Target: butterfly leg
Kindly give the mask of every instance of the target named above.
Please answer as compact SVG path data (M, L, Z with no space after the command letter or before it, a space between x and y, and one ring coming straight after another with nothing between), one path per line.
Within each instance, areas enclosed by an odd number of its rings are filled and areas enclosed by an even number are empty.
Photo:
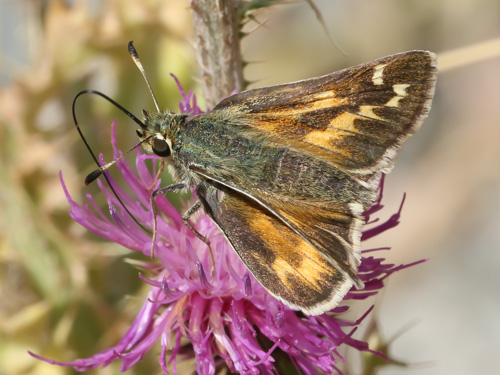
M153 231L151 249L151 256L154 257L154 246L156 241L157 233L157 220L158 208L155 201L156 196L162 194L164 195L168 193L181 190L185 188L185 183L180 183L178 184L170 185L163 188L156 190L151 194L150 203L152 208L153 214Z
M159 164L158 170L155 176L153 183L149 186L148 185L147 190L151 190L156 184L161 174L164 170L165 166L165 162L164 159L160 159Z
M190 224L189 219L192 215L198 211L202 206L202 201L198 200L183 214L182 219L185 224L196 236L198 238L205 243L208 247L212 266L211 271L212 282L214 275L215 267L215 263L213 253L210 244L210 239L200 233Z

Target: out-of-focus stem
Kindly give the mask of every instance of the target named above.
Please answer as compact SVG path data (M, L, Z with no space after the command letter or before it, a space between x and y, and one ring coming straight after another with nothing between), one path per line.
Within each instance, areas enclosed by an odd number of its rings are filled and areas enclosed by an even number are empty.
M439 72L442 73L468 65L475 64L490 59L500 57L500 38L489 40L444 52L438 53L438 62Z
M203 89L207 107L212 108L224 97L228 96L234 91L241 91L243 87L242 61L240 47L238 1L232 0L192 0L191 2L197 46L196 50L198 62L202 71Z

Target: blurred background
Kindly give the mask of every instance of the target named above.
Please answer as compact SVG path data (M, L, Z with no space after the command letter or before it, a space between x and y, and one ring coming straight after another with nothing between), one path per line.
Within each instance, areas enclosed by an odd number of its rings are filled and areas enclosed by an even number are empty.
M254 14L259 23L248 23L242 45L246 77L256 87L298 80L324 74L390 54L415 49L437 51L441 68L432 112L422 128L404 147L394 170L386 180L385 200L387 217L397 210L404 191L407 195L400 226L364 244L364 248L392 246L385 256L393 263L407 263L428 257L431 261L391 276L382 295L354 306L354 318L375 302L373 316L385 341L391 341L389 354L408 366L388 366L379 374L500 374L497 350L500 340L500 218L500 2L495 0L314 0L332 37L340 48L333 46L310 6L304 2L290 2ZM193 88L201 100L191 18L188 0L29 1L25 0L0 0L0 374L72 374L75 370L47 365L28 356L27 349L62 362L88 356L117 342L144 301L136 270L123 260L142 256L97 238L70 220L58 174L61 170L69 190L78 203L96 188L84 186L83 179L95 166L74 129L70 104L79 90L91 88L103 91L134 113L154 108L148 90L127 52L127 42L133 39L162 107L177 110L180 96L169 74L174 72L187 90ZM87 95L77 104L78 117L91 146L110 160L109 124L118 119L119 145L127 150L135 140L134 124L105 101ZM152 351L129 374L160 374L157 362L158 351ZM120 363L89 373L116 374ZM360 373L356 363L349 373ZM106 202L96 194L102 208ZM347 353L348 362L356 354ZM355 336L363 338L363 329Z

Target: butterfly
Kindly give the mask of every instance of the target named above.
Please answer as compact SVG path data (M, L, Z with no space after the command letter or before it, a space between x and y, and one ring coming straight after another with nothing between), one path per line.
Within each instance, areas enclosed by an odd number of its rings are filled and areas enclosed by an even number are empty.
M165 159L176 184L156 190L152 196L153 207L155 196L194 187L198 200L183 216L184 221L197 236L209 244L209 240L196 231L189 221L190 216L201 209L211 218L257 281L272 295L289 307L310 315L319 315L337 306L352 286L363 289L363 283L357 275L360 258L360 238L364 221L362 215L374 202L381 177L392 169L395 157L403 143L418 130L429 111L434 93L437 71L435 54L425 51L410 51L386 57L319 77L285 84L248 90L225 98L209 112L192 117L167 111L144 112L145 116L137 132L141 145L146 152ZM111 163L88 175L87 183L97 178ZM130 42L129 50L138 65L137 53Z

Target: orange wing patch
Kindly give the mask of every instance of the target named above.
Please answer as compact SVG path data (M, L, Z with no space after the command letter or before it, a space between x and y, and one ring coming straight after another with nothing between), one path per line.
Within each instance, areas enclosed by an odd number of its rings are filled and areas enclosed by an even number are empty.
M203 183L198 186L197 193L206 213L219 227L243 262L263 287L275 297L290 307L300 309L308 314L316 315L332 309L337 305L352 286L352 282L336 269L330 261L328 254L324 254L305 240L265 208L238 192L222 186L215 187L207 183Z
M330 202L304 202L300 204L291 200L286 203L284 197L280 204L271 204L272 209L274 210L297 230L304 237L310 241L304 244L311 244L327 259L331 266L342 271L345 277L351 280L357 287L362 288L363 284L355 274L360 261L360 239L359 234L364 221L350 210L343 210L340 206ZM303 251L307 251L305 245Z
M373 109L379 107L370 105L360 106L359 113L353 113L345 112L330 121L326 130L321 130L311 131L302 138L304 142L324 148L331 149L335 146L335 142L340 140L348 136L358 135L359 136L367 136L362 129L357 128L355 124L355 120L364 120L368 119L384 121L384 120L373 112ZM349 154L349 150L336 149L338 153L348 156Z
M322 287L322 283L327 275L332 271L332 265L328 263L323 255L315 248L275 218L260 210L246 211L245 215L249 228L253 233L257 234L267 247L275 250L275 257L272 263L269 265L274 271L284 285L292 289L294 284L299 280L303 283L311 285L310 287L320 291ZM264 258L259 261L265 262Z

